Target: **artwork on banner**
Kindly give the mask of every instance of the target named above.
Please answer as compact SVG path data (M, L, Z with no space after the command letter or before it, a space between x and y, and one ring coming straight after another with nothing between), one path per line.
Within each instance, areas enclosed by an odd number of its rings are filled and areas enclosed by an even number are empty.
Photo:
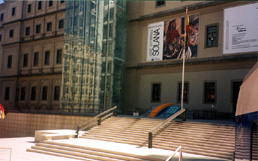
M255 4L250 4L236 7L230 8L224 10L224 25L223 46L223 53L226 54L230 54L244 52L248 52L257 51L258 49L258 12L257 7L258 9L258 3L253 3ZM242 12L245 11L247 12Z
M148 27L148 38L147 57L147 61L157 61L162 60L163 50L163 36L164 22L158 22L160 23L150 24Z
M183 17L181 18L177 18L168 20L164 22L164 26L163 55L163 60L174 59L181 59L183 55L184 46L185 40L185 18ZM199 15L197 14L195 15L190 15L189 18L189 40L186 52L186 58L195 57L197 57L198 53L198 39L199 33L198 35L199 29Z

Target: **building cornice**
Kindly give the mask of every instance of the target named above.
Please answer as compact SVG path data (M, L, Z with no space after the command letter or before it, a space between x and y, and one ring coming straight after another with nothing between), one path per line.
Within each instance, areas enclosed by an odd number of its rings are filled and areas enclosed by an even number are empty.
M23 21L25 21L38 18L43 17L50 15L55 14L62 12L65 12L65 8L63 9L62 9L55 11L47 13L40 15L35 16L27 18L24 18Z
M185 60L186 65L209 64L213 63L234 62L235 62L251 60L257 60L258 56L258 53L257 52L253 53L237 54L221 56L214 57L196 58L189 58ZM178 60L178 59L174 60L166 60L153 62L139 63L135 66L128 66L127 69L135 69L152 68L160 67L173 66L181 66L182 64L182 59Z
M144 21L157 18L168 16L173 14L184 13L185 13L186 7L186 6L182 6L184 7L180 7L173 9L163 11L151 14L148 14L135 19L129 20L129 23L136 22ZM187 5L189 11L203 8L208 7L219 5L227 3L233 2L235 1L218 1L214 2L202 2L195 4Z
M3 26L6 25L18 22L21 22L29 20L38 18L43 17L50 15L55 14L62 12L65 12L65 9L60 9L60 10L47 13L40 15L35 16L27 18L19 19L12 21L7 22L2 24Z

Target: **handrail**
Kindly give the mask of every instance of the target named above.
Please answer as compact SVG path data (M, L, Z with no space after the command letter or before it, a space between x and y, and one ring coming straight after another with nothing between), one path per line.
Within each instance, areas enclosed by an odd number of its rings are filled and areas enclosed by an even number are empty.
M177 152L181 153L180 154L179 157L179 161L182 161L182 149L181 145L176 149L177 150L173 152L166 160L167 161L171 161Z
M115 106L95 116L89 120L77 126L77 132L76 130L77 136L78 139L79 135L79 131L86 129L97 124L100 125L101 123L101 121L103 121L109 117L113 115L116 115L117 113L117 108L118 110L117 106Z
M170 124L170 121L174 119L181 114L185 112L185 110L183 107L181 110L176 113L165 120L155 127L150 131L149 130L148 137L148 147L151 148L152 148L152 140L153 136L155 133L156 132L167 125L169 122ZM183 120L185 119L184 117Z

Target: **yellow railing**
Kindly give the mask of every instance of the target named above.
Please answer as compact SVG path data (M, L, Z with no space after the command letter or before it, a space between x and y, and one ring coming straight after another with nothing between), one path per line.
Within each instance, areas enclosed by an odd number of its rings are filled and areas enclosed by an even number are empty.
M79 131L85 130L86 129L91 128L96 125L101 125L101 121L103 121L108 118L112 116L117 114L117 108L118 110L117 106L114 107L109 109L99 114L87 121L77 126L77 132L76 130L77 136L78 139L79 135Z

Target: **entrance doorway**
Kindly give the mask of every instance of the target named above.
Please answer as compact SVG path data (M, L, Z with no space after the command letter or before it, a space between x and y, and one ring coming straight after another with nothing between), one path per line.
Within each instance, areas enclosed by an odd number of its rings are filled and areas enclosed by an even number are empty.
M235 116L236 108L238 97L239 92L241 84L242 84L242 81L234 81L232 87L233 85L232 95L233 109L233 119Z

